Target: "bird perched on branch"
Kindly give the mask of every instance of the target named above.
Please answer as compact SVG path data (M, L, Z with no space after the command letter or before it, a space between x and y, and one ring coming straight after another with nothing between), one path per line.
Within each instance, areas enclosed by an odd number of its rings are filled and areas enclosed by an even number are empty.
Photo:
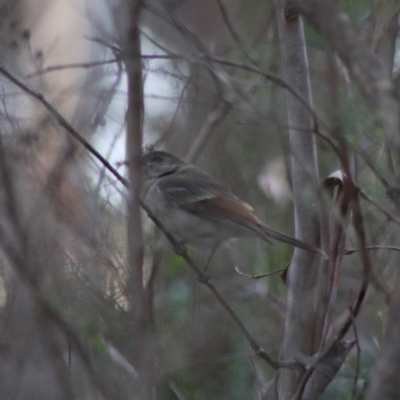
M156 217L183 245L187 244L199 248L210 249L210 254L207 266L212 255L220 243L229 239L239 237L257 237L269 243L271 238L305 250L325 255L323 251L314 246L303 242L265 226L253 213L253 208L248 204L234 195L217 180L207 173L170 153L163 151L150 151L143 156L143 174L142 199Z

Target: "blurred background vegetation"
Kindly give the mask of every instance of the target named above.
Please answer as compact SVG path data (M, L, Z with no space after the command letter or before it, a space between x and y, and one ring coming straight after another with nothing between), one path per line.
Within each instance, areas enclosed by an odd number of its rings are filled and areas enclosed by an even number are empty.
M2 74L0 78L1 184L0 262L1 286L0 332L0 399L143 399L137 365L144 343L137 338L127 289L130 266L128 262L126 188L60 126L53 113ZM258 217L272 228L294 235L286 100L286 90L265 76L269 73L284 77L273 2L254 0L243 2L235 0L150 0L140 4L140 29L144 91L144 145L170 151L211 173L239 197L252 204ZM127 110L127 82L122 54L129 44L121 39L130 20L128 1L0 1L0 65L26 87L41 95L125 177L125 114ZM151 344L158 399L272 399L274 370L257 356L231 319L143 213L144 243L143 283L151 315ZM367 244L393 246L398 242L398 211L381 180L398 167L398 159L389 159L378 114L372 111L337 56L315 30L305 24L305 32L314 111L325 124L324 135L344 138L350 149L351 169L358 186L375 201L361 201ZM285 244L268 245L255 239L240 239L220 247L210 266L210 277L261 347L277 360L283 338L287 290L280 273L259 279L247 277L286 268L294 250ZM379 285L371 285L355 325L345 339L358 342L320 399L365 399L371 372L381 346L388 308ZM351 20L362 39L380 59L394 81L398 81L398 22L399 2L383 0L342 0L339 7ZM358 252L343 257L331 332L338 329L355 298L364 272ZM380 249L369 252L375 276L389 294L398 276L398 251ZM341 166L338 156L324 141L317 139L318 163L321 182ZM346 248L358 247L352 225L348 227ZM189 255L200 264L205 261L200 253L189 248Z

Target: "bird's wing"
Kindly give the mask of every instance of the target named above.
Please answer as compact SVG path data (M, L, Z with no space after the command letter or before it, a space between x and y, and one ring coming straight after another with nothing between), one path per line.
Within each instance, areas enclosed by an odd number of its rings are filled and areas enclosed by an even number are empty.
M170 175L165 176L159 179L158 186L166 198L173 203L182 207L215 197L221 192L226 191L223 185L206 173L196 168L185 168L185 167Z
M253 213L253 208L247 203L239 199L230 192L220 183L215 179L206 173L198 169L191 168L163 177L159 183L159 187L168 200L192 213L207 218L212 219L224 217L253 231L255 223L257 225L261 223ZM258 234L264 235L256 229Z
M253 224L258 225L260 222L257 217L253 214L253 208L247 203L228 192L229 193L221 193L217 196L210 199L205 200L202 209L204 210L197 210L198 212L213 213L220 215L222 215L231 220L242 225Z

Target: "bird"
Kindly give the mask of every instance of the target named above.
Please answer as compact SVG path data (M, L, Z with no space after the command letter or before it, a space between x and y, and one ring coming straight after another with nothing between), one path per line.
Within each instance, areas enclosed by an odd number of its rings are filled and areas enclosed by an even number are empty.
M303 242L269 227L263 224L253 212L252 206L231 193L222 183L206 172L174 155L166 151L150 150L142 156L142 172L143 176L141 194L142 200L154 215L175 238L179 240L182 245L187 245L201 249L210 249L210 254L206 264L206 268L212 256L221 243L233 238L244 237L256 237L271 244L271 238L305 250L324 255L323 251L315 246Z

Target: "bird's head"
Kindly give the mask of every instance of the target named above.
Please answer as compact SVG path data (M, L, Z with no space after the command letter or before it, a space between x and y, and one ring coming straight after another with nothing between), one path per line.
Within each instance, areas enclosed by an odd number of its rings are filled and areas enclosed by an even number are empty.
M143 173L145 177L149 179L154 178L165 176L175 172L180 167L186 164L184 161L177 157L172 154L165 151L151 151L143 154Z

